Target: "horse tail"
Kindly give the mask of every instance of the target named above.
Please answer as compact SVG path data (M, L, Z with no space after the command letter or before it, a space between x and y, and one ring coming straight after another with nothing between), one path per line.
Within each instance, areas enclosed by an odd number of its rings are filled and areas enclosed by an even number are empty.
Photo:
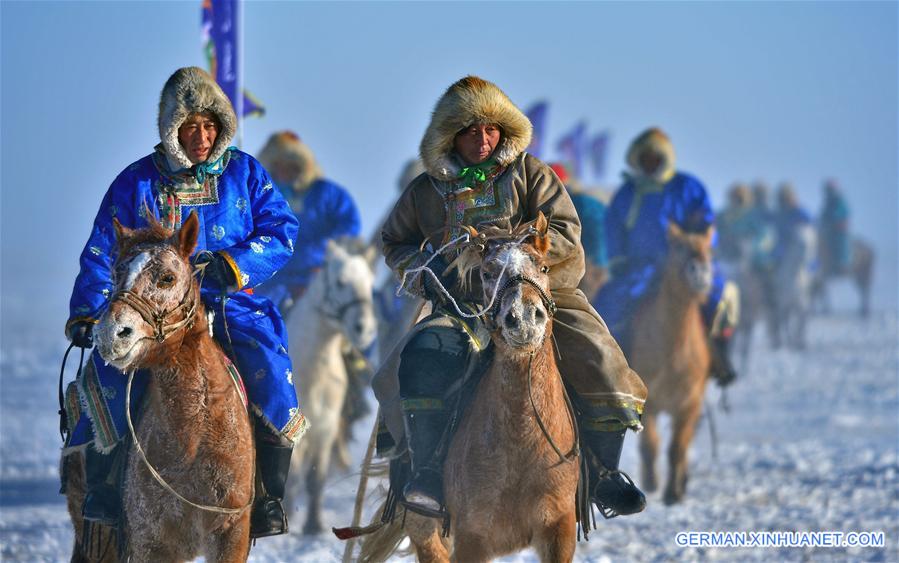
M400 543L407 537L403 526L405 518L401 517L395 517L381 526L373 532L365 536L361 544L359 555L357 561L361 563L379 563L388 560L398 550ZM382 516L387 504L386 497L381 503L372 522L377 523L382 521Z

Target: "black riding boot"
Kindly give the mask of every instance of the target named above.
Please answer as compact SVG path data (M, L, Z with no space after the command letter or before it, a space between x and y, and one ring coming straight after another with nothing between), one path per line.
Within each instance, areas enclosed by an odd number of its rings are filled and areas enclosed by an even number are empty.
M445 448L438 449L448 422L448 414L442 410L416 410L404 412L406 440L411 454L412 470L412 477L403 490L403 504L411 510L427 515L438 516L443 504L442 468Z
M730 345L730 339L722 336L715 336L709 338L709 344L711 355L710 376L717 381L719 386L725 387L734 382L737 377L737 373L730 359L729 349Z
M118 443L112 451L107 454L100 453L90 444L84 449L86 493L82 508L82 515L85 520L111 526L118 524L121 511L121 499L118 484L118 471L115 470L117 458L122 446Z
M256 447L256 462L262 487L261 491L257 489L256 499L252 508L250 536L256 538L284 534L288 531L287 517L282 504L290 463L293 447L267 443L261 440L257 440Z
M583 432L583 438L601 466L597 467L591 463L592 474L595 484L591 483L592 493L591 498L605 518L638 513L644 510L646 503L644 495L629 477L618 469L626 429L608 432L592 431Z

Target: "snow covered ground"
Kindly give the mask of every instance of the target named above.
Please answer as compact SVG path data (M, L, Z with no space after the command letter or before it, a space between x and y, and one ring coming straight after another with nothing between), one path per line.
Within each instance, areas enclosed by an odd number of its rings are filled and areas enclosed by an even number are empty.
M802 353L769 349L764 338L756 338L751 368L727 393L731 412L713 411L719 437L717 461L713 456L707 422L699 429L691 454L691 477L686 502L673 508L664 507L658 493L650 497L648 510L639 515L600 522L589 542L578 545L577 561L757 560L824 561L838 560L899 561L899 380L899 336L896 311L875 313L867 322L845 312L811 320L808 350ZM59 438L57 431L56 379L62 350L58 341L48 346L41 334L21 334L4 339L0 367L0 557L4 561L60 561L68 559L72 534L62 497L57 494ZM805 547L781 548L680 547L675 536L685 531L799 531L884 532L884 548ZM328 534L311 540L296 533L302 526L302 507L297 507L290 536L261 540L251 552L250 561L340 561L344 546ZM352 514L357 476L334 474L330 481L324 515L326 525L348 525ZM635 476L639 475L635 437L629 437L621 467ZM505 561L535 561L534 554L526 552ZM709 404L718 403L719 390L709 390ZM354 445L354 455L361 460L364 443ZM366 437L370 427L358 426L356 435Z

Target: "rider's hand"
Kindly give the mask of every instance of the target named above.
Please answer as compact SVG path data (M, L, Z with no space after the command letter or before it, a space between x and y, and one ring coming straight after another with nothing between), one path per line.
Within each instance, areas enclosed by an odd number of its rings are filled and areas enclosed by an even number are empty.
M436 255L428 264L428 268L430 268L439 279L440 283L447 292L455 285L456 279L455 272L447 273L448 265L445 259L440 255ZM423 285L424 297L428 300L437 303L442 303L446 298L445 294L439 289L432 275L424 271L420 274L423 276Z
M69 340L76 346L82 348L91 348L93 344L92 336L94 323L88 321L77 321L69 326L66 332Z
M195 265L204 268L203 278L213 280L219 287L228 287L236 285L236 278L233 270L222 254L216 252L204 251L199 254L195 260Z

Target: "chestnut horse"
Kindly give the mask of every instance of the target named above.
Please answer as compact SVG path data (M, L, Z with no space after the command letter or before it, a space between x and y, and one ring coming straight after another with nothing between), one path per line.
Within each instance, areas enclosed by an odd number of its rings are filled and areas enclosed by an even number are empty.
M552 339L552 317L555 306L550 297L545 257L550 245L546 218L540 213L537 220L501 235L479 236L471 229L474 241L455 262L463 274L479 266L485 305L491 307L492 339L495 350L493 361L480 381L472 402L465 408L444 462L444 495L450 518L454 561L484 561L532 546L544 562L572 561L576 542L576 492L579 474L574 421L555 360ZM364 541L360 561L381 559L407 532L421 562L449 561L447 545L441 540L439 521L408 512Z
M687 452L700 417L710 363L706 328L699 309L711 288L712 276L712 228L702 234L686 234L672 222L668 228L668 253L661 276L657 292L638 308L632 323L632 343L629 356L631 367L642 375L650 396L645 406L640 446L642 461L642 484L647 493L657 490L655 463L659 445L657 416L666 411L672 418L672 435L669 450L669 473L663 499L666 504L678 503L685 493L687 478Z
M123 491L125 558L131 561L186 561L204 555L207 561L245 561L249 553L250 506L254 497L254 448L250 421L239 382L233 377L223 351L211 337L196 278L189 258L196 245L199 221L193 212L176 234L163 228L148 213L150 228L132 231L115 221L118 253L114 268L115 292L94 333L102 359L127 374L141 369L140 377L148 377L146 400L132 436L134 440L126 462ZM72 478L68 483L67 503L77 536L72 561L90 561L95 554L110 560L117 556L116 548L97 554L94 547L81 544L84 523L81 516L84 482L82 453L72 453L63 462ZM102 530L100 536L113 537L112 531L102 526L91 526Z

